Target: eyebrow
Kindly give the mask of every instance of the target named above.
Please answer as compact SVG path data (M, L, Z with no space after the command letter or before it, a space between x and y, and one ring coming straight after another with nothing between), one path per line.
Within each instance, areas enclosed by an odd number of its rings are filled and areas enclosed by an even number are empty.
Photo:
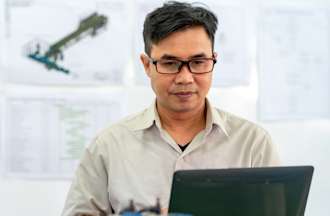
M183 59L182 58L168 54L163 54L165 55L162 55L160 59L164 59L175 60ZM201 58L207 57L208 56L204 53L199 53L188 57L188 59Z

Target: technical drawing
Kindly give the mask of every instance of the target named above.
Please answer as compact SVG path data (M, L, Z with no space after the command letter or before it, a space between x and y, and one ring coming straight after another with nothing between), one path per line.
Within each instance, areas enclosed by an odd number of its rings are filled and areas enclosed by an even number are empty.
M33 60L45 65L48 70L54 70L68 74L70 73L70 70L63 67L57 64L57 60L64 60L63 50L76 43L82 39L87 36L95 37L101 29L105 28L109 19L105 15L100 15L96 12L92 13L92 14L80 21L77 30L76 30L58 41L48 46L46 43L37 40L31 41L24 47L24 52L27 57Z

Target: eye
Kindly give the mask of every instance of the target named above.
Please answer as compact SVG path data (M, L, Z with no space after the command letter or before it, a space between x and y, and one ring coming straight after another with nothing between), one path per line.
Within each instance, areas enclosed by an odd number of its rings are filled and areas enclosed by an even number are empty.
M166 60L158 62L164 66L178 66L176 65L180 64L180 62L173 60Z
M191 63L195 65L203 64L207 61L204 59L195 59L190 61L192 62Z

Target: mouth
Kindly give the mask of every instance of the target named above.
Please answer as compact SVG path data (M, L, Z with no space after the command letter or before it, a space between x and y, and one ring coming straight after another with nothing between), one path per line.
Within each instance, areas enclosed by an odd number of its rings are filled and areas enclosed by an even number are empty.
M187 92L189 91L185 92L177 92L173 93L175 96L181 99L187 99L191 97L192 96L194 96L192 95L196 93L194 92L189 92L191 91Z

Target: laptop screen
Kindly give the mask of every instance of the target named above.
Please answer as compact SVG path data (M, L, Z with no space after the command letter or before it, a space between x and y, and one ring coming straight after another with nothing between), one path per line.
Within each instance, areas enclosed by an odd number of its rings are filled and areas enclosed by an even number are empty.
M256 168L223 169L207 170L184 170L175 172L173 178L169 209L169 213L187 213L196 216L220 215L227 216L303 216L305 208L313 171L313 167L309 166L301 166L299 167L278 167Z

